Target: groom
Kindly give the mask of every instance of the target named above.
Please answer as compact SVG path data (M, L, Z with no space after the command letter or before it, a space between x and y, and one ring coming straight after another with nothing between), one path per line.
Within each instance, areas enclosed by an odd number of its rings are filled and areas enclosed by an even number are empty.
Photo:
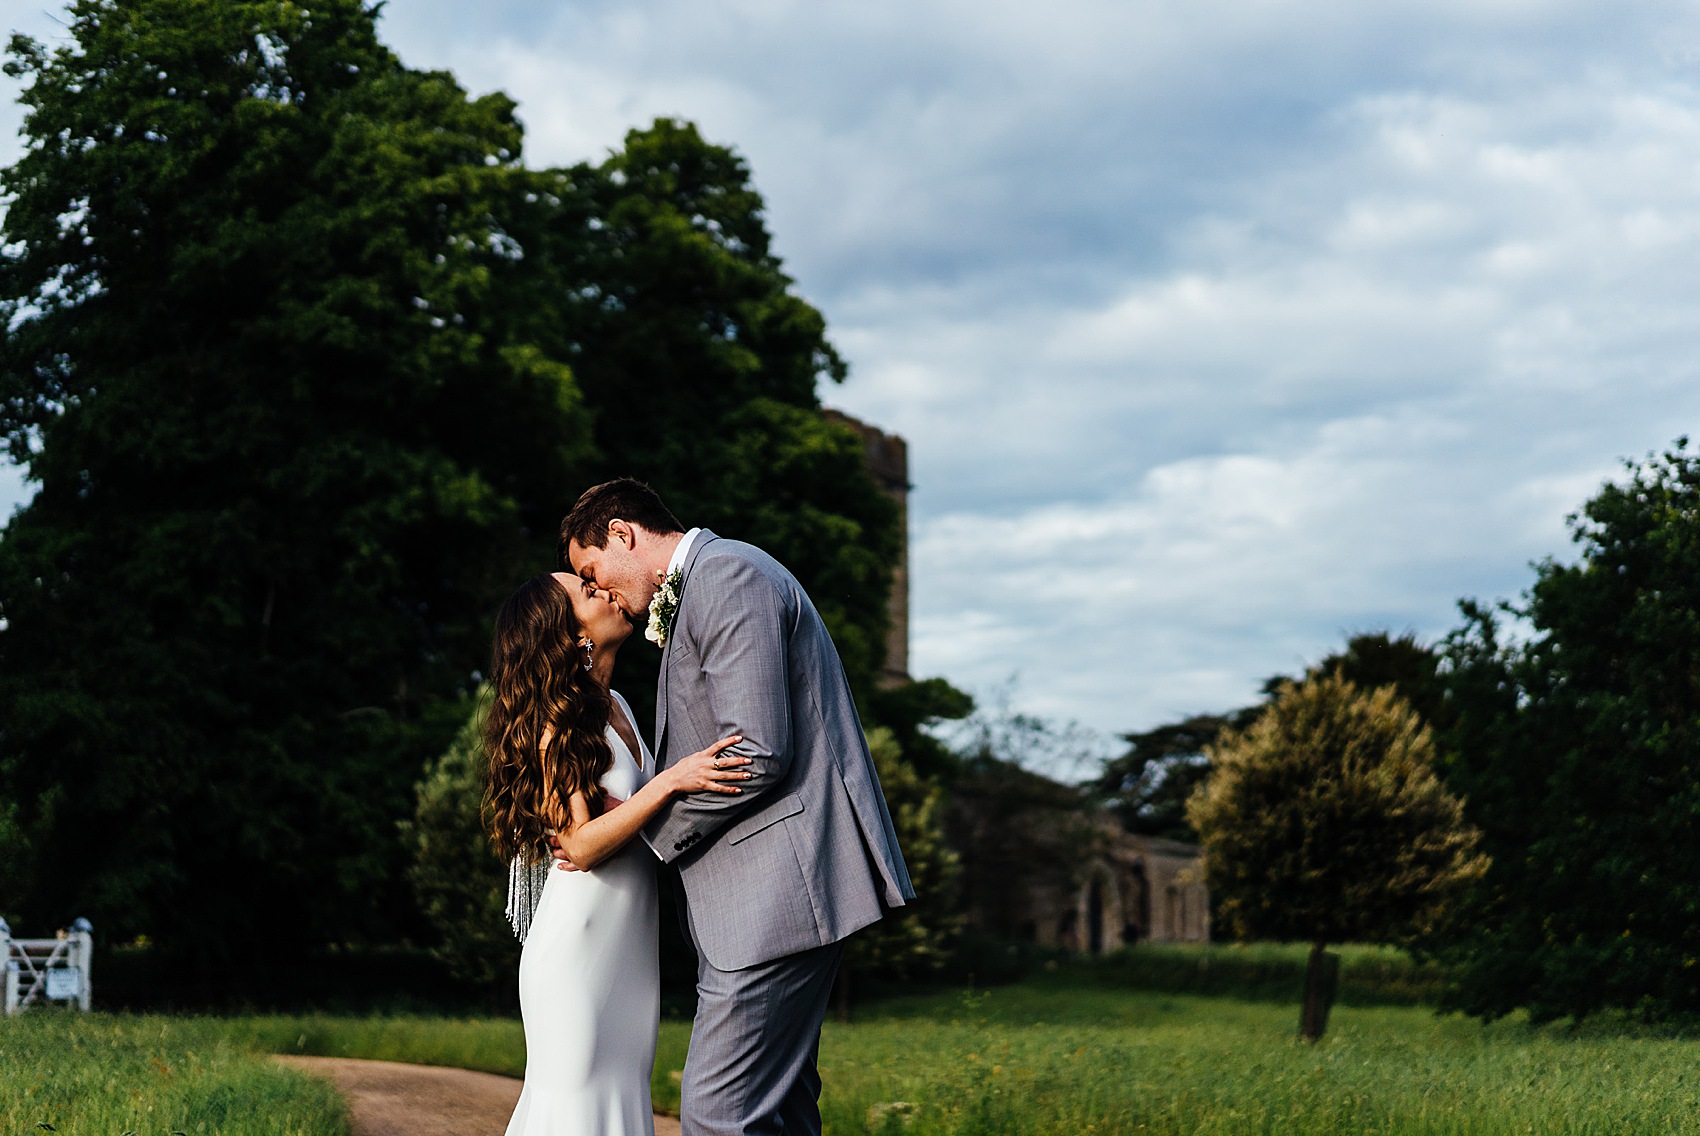
M792 574L761 550L696 527L685 531L649 486L621 478L586 490L561 525L560 556L580 577L603 592L662 644L654 746L660 768L734 733L744 737L731 751L752 758L741 795L701 794L673 799L646 827L643 837L660 860L677 865L684 893L681 916L699 957L698 1004L683 1082L682 1120L685 1136L798 1136L821 1133L817 1055L819 1030L846 936L915 898L839 657L818 613Z

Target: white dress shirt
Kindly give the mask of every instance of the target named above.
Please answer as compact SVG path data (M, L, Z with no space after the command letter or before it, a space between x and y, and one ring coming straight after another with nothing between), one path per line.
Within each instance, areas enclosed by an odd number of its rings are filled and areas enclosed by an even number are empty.
M686 531L676 547L671 557L665 575L670 577L675 571L681 570L691 547L698 534L703 530L699 527L693 527Z

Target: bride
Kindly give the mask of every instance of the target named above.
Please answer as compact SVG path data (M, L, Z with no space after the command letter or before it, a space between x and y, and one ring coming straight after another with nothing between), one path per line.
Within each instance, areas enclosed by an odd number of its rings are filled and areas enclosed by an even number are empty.
M651 754L634 729L630 707L609 685L616 654L632 627L618 607L572 574L556 573L532 578L507 601L497 618L490 681L494 695L484 726L493 834L500 851L514 863L509 912L523 941L519 983L527 1056L523 1089L506 1136L653 1136L650 1087L659 1009L655 857L635 835L672 795L695 792L739 793L749 759L719 752L741 739L728 737L656 775ZM579 872L549 871L547 840L555 835Z

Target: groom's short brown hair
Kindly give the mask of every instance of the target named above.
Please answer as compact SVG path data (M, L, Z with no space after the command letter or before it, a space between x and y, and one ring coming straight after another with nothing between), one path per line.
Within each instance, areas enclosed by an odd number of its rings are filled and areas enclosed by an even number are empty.
M562 522L557 550L560 564L570 572L569 548L573 541L586 548L603 548L607 547L609 526L616 518L658 534L684 532L683 528L655 491L646 484L631 478L618 478L592 487L583 493Z

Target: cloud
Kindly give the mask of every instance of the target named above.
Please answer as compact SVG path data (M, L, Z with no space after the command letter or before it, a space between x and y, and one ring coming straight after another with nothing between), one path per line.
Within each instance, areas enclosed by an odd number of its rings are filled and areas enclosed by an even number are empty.
M1529 582L1528 561L1568 550L1563 520L1625 458L1659 447L1699 422L1700 92L1695 69L1700 11L1666 0L1615 8L1566 0L1204 0L1191 4L723 0L719 3L391 0L381 26L410 64L451 68L469 89L515 95L537 165L597 158L655 115L686 116L748 157L797 287L823 309L854 373L826 399L908 437L912 466L914 669L986 691L1017 670L1020 707L1120 731L1245 702L1268 673L1295 670L1362 628L1445 631L1459 595L1513 595ZM40 11L0 0L0 15Z
M849 311L851 355L862 364L857 409L907 428L917 464L916 664L984 688L1021 657L1032 705L1114 729L1248 701L1262 676L1316 659L1353 629L1410 627L1432 637L1452 626L1457 596L1515 594L1529 581L1528 561L1567 550L1562 518L1614 472L1616 460L1661 446L1697 421L1695 286L1700 100L1691 84L1642 85L1604 71L1489 100L1460 93L1396 92L1350 97L1331 113L1333 142L1237 188L1235 198L1178 226L1158 271L1130 270L1118 291L1069 305L1012 300L977 316L925 292L896 289Z
M914 658L976 689L988 689L1012 671L1021 672L1020 694L1037 710L1113 730L1250 702L1262 677L1296 672L1356 630L1409 628L1432 638L1453 625L1453 601L1461 594L1492 591L1503 582L1503 566L1481 551L1507 547L1562 549L1564 511L1610 470L1526 481L1483 492L1493 471L1468 438L1452 438L1448 463L1422 443L1450 436L1448 425L1411 416L1339 421L1292 446L1263 453L1190 458L1156 467L1118 497L1090 504L1062 502L1011 514L963 513L938 516L923 526L913 551L916 600ZM1427 482L1427 492L1411 494L1411 482Z

